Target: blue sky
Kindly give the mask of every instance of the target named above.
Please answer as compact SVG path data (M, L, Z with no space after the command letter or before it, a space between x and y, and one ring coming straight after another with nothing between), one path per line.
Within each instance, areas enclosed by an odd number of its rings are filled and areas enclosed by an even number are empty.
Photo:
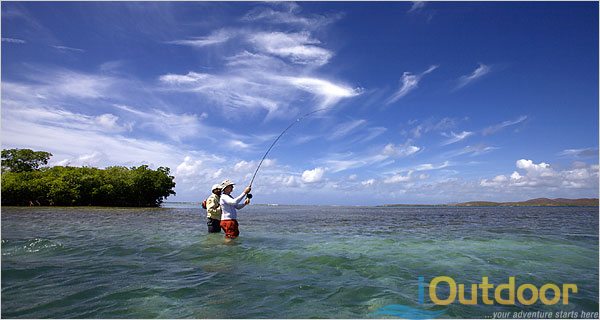
M279 3L235 2L2 2L2 147L51 151L51 165L94 166L169 166L177 181L176 196L169 201L198 201L209 195L210 185L231 178L241 186L248 183L261 157L275 138L298 117L314 110L325 109L297 123L272 150L253 184L256 203L368 205L392 203L444 203L477 200L510 201L541 197L598 197L598 3L444 2L285 2Z

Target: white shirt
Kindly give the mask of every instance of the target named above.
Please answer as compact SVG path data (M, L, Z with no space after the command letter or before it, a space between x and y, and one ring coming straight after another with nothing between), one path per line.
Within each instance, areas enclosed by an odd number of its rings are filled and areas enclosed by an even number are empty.
M232 220L237 219L237 210L242 209L246 204L242 202L247 194L243 193L236 198L234 198L230 195L224 194L221 195L219 203L220 203L222 211L221 220Z

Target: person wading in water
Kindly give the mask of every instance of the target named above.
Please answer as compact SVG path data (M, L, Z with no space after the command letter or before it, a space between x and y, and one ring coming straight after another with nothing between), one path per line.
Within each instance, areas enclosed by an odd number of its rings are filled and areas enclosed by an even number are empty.
M208 232L211 233L220 233L221 229L220 227L220 223L222 212L220 204L221 190L221 184L216 184L212 186L212 193L206 201L207 220Z
M247 194L251 192L251 187L246 187L243 193L234 199L231 195L234 187L233 181L225 180L221 185L222 194L220 198L220 204L222 212L220 226L225 233L225 238L229 241L238 237L239 233L237 218L237 210L241 209L250 203L250 199L246 198ZM245 199L245 202L241 202Z

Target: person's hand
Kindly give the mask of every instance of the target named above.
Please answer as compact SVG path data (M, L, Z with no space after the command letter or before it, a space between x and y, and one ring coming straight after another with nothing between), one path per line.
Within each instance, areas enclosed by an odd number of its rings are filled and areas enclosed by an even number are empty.
M248 205L250 203L250 199L246 199L245 201L245 205Z
M251 192L251 187L249 186L245 188L244 193L247 194Z

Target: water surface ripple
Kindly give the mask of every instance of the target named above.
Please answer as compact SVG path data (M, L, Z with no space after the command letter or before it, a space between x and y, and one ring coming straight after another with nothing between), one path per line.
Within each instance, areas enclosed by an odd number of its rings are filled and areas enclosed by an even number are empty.
M542 310L547 311L598 311L598 208L543 208L539 207L467 208L416 207L404 208L305 206L252 206L240 211L241 237L233 244L225 244L221 235L207 235L202 211L190 205L178 205L170 208L142 209L120 208L2 208L2 295L1 316L11 318L371 318L394 317L376 312L384 307L426 309L442 317L481 318L490 317L494 311ZM476 283L485 275L494 283L506 283L509 276L517 276L517 283L532 283L539 287L546 283L577 283L579 290L569 305L495 306L467 306L456 304L445 307L418 304L418 275L429 279L442 275L451 276L459 283Z

